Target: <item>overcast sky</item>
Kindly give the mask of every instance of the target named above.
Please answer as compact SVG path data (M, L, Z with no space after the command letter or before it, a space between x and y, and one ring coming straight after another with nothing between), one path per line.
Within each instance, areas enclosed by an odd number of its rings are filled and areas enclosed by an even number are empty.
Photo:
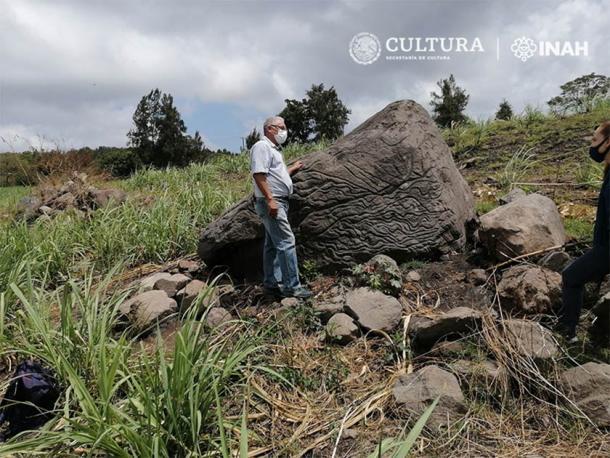
M333 86L351 111L348 131L393 100L412 98L429 110L430 93L438 80L453 73L458 83L471 95L466 114L478 119L493 116L501 99L506 97L518 113L527 103L546 110L546 100L559 93L559 85L587 72L609 74L610 60L608 49L610 0L522 1L293 1L50 1L0 0L0 137L0 151L25 149L42 141L56 143L64 148L105 145L124 146L135 108L141 97L155 87L172 94L190 132L199 131L209 147L238 150L244 136L267 117L282 110L285 98L302 98L313 82ZM387 61L386 39L390 37L466 37L470 42L479 36L485 52L447 53L448 60ZM534 56L523 62L510 53L511 42L521 36L539 40L588 42L588 56ZM382 46L380 57L368 66L355 63L348 51L351 39L360 32L376 34Z

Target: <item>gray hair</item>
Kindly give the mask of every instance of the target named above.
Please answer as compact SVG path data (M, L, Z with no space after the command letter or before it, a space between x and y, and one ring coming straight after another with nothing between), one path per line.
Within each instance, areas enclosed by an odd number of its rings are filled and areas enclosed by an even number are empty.
M269 126L274 124L280 121L284 121L284 119L282 117L278 116L274 116L267 118L264 122L263 127L263 131L265 131Z

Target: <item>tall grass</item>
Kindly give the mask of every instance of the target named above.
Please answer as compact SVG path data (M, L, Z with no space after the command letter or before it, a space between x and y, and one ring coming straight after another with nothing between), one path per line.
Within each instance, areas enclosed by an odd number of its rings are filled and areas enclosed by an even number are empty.
M71 279L62 287L49 294L30 282L21 288L14 284L9 285L19 303L8 315L2 314L2 356L34 357L53 369L63 390L54 419L39 431L21 434L0 447L0 456L18 453L51 455L100 454L121 457L181 457L223 453L235 446L221 431L233 426L226 424L224 412L227 396L236 393L247 372L256 369L249 366L250 357L257 351L256 336L242 323L237 323L220 333L204 331L204 320L197 317L198 309L213 296L211 287L203 291L182 319L173 349L169 348L159 339L151 349L137 346L129 331L117 332L118 306L129 291L115 291L110 281L121 266L115 266L101 282L97 283L91 273L82 280ZM0 305L5 303L5 293L0 296Z
M15 270L15 266L27 264L33 277L39 279L44 276L56 285L73 276L82 275L92 267L98 272L104 272L120 260L127 260L127 266L149 262L160 263L195 251L201 229L251 190L252 184L248 174L249 158L247 154L233 156L220 155L203 164L193 164L183 169L141 170L119 185L131 194L128 202L118 207L100 209L85 217L75 212L66 212L48 221L42 220L30 225L20 221L0 224L0 291L11 282L20 283L21 272ZM287 147L284 153L288 161L313 150L324 148L325 143L310 145L298 145Z
M531 169L537 165L539 161L535 160L535 153L533 153L533 148L529 148L522 146L510 158L501 172L498 177L498 181L501 187L509 190L513 188L515 183L517 183L523 179Z

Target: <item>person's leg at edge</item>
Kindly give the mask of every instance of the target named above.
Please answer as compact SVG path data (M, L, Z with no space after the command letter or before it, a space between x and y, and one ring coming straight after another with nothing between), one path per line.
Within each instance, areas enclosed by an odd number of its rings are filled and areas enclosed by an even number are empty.
M265 223L265 219L269 217L266 206L265 201L257 198L255 205L256 212L263 221L265 229L265 235L263 251L263 274L264 272L263 285L266 290L279 290L279 283L281 280L281 274L277 256L277 252L274 245L273 240Z
M571 263L561 272L562 276L562 308L560 312L562 324L567 328L567 337L572 339L576 334L576 328L578 324L583 303L584 289L585 284L592 281L600 281L610 268L610 255L607 253L608 249L601 246L595 246Z

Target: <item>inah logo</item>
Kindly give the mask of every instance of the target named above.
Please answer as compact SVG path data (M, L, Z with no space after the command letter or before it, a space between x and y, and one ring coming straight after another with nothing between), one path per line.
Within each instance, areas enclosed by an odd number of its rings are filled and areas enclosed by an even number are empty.
M353 60L359 64L366 65L372 64L374 62L379 58L381 51L381 45L379 40L376 35L367 32L363 32L355 35L350 42L349 49L349 53Z
M530 38L523 36L514 40L510 48L515 56L524 62L536 54L543 57L554 56L579 56L581 55L588 56L588 41L578 42L580 41L550 41L542 40L536 43Z
M532 39L523 36L519 38L515 39L510 48L514 55L522 61L524 62L528 59L533 56L537 49L537 46Z

